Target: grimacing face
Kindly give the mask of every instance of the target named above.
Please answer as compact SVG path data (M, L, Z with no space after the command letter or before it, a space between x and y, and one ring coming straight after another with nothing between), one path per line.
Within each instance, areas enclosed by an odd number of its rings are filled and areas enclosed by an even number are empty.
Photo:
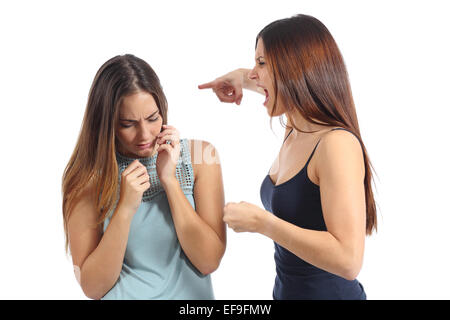
M267 109L268 114L271 114L272 110L275 106L275 94L272 75L271 71L266 63L265 54L264 44L260 37L257 42L257 45L255 51L255 67L248 73L248 78L256 81L257 87L263 89L265 94L266 98L263 104ZM277 109L273 116L277 116L281 115L285 112L285 108L281 106L279 100L277 104Z
M140 91L123 98L121 105L119 107L119 114L115 129L116 133L116 144L119 153L125 156L133 158L140 158L149 157L155 154L158 147L156 143L158 135L161 131L163 120L156 102L152 95L147 92Z

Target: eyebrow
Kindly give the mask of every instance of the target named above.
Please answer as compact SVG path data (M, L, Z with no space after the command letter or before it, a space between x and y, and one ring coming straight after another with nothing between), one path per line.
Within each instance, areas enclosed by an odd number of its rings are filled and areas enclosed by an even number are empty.
M128 119L124 119L120 118L120 117L119 115L119 120L122 121L134 122L138 122L138 120ZM158 110L156 110L156 111L146 118L144 119L147 120L152 117L157 113L160 111Z

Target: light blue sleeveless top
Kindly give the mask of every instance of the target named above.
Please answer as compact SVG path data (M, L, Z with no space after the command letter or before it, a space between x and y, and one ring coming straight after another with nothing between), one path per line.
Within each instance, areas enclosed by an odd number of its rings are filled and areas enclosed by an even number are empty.
M150 178L150 188L144 192L142 202L133 218L130 228L128 240L122 268L120 275L116 283L102 299L106 300L117 299L214 299L210 275L204 276L195 268L184 253L178 240L166 194L157 176L156 169L156 163L157 155L152 157L138 159L141 163L147 167ZM193 196L194 179L188 140L182 138L180 156L176 169L176 176L186 197L195 210L195 204ZM121 174L126 167L135 159L125 157L117 153L116 156L119 169L119 187ZM110 217L104 222L104 232L109 224Z

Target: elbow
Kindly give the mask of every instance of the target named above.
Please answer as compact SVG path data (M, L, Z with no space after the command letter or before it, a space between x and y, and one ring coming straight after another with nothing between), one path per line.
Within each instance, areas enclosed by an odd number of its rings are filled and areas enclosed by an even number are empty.
M81 281L80 284L82 290L85 296L90 299L95 300L99 300L106 294L108 290L105 291L103 287L101 285L87 282L85 281Z
M89 288L89 287L85 285L81 287L84 294L87 298L94 300L99 300L105 295L98 290L96 290L93 288Z
M92 293L92 294L87 292L83 290L86 297L93 300L99 300L103 297L100 295L96 295L98 294Z
M105 273L93 273L91 269L83 264L81 268L77 267L76 274L76 278L85 296L90 299L95 300L99 300L103 298L107 294L117 281L118 277L112 278Z
M339 262L336 266L339 270L337 275L347 280L352 281L356 279L360 272L362 268L363 259L364 253L364 249L357 245L347 246L342 252L340 256L341 258Z
M211 274L217 270L221 262L223 256L225 252L225 245L222 246L222 247L213 254L211 254L212 257L208 259L205 259L205 263L204 263L200 266L197 267L198 271L204 276Z
M203 276L207 276L214 272L215 270L217 270L212 268L208 269L204 268L206 269L199 270L202 275Z
M356 279L360 271L360 269L354 268L350 269L348 269L343 272L342 277L347 280L352 281Z
M88 298L94 300L100 300L101 298L101 296L87 285L85 284L81 284L80 282L80 286L82 290L84 295Z
M356 279L359 274L362 267L362 259L349 259L345 264L342 269L341 276L342 277L347 280L352 281Z
M219 255L214 258L210 259L207 261L202 265L197 268L200 273L204 276L211 274L217 270L219 266L224 253L224 249Z
M220 264L220 261L213 261L209 263L202 266L198 269L200 273L204 276L206 276L213 273L213 272L217 270Z

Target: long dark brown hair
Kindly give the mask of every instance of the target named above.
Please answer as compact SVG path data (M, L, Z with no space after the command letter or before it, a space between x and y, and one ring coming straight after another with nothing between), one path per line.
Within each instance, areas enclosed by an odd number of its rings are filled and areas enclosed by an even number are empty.
M366 209L366 233L370 235L377 226L376 206L372 189L372 167L366 149L362 140L348 76L344 60L336 43L328 29L316 18L306 15L297 15L292 17L275 21L266 26L257 36L256 41L262 40L265 48L265 59L272 71L275 96L275 102L280 101L285 108L288 118L297 112L305 119L311 123L333 127L335 126L344 128L355 134L362 146L365 166L365 176L364 180ZM272 112L272 117L276 111L277 105L276 102ZM296 128L291 120L291 125L300 132L306 132Z
M96 74L91 87L79 137L72 155L63 173L62 186L63 200L62 209L63 213L64 229L66 239L65 246L67 253L68 247L68 228L67 223L70 215L84 187L90 183L95 189L96 208L99 216L98 223L102 224L111 212L118 199L118 168L116 160L116 150L115 127L118 116L118 110L123 98L132 94L143 91L152 95L155 100L164 124L167 124L167 101L161 86L159 79L153 69L145 61L129 54L114 57L103 64Z

